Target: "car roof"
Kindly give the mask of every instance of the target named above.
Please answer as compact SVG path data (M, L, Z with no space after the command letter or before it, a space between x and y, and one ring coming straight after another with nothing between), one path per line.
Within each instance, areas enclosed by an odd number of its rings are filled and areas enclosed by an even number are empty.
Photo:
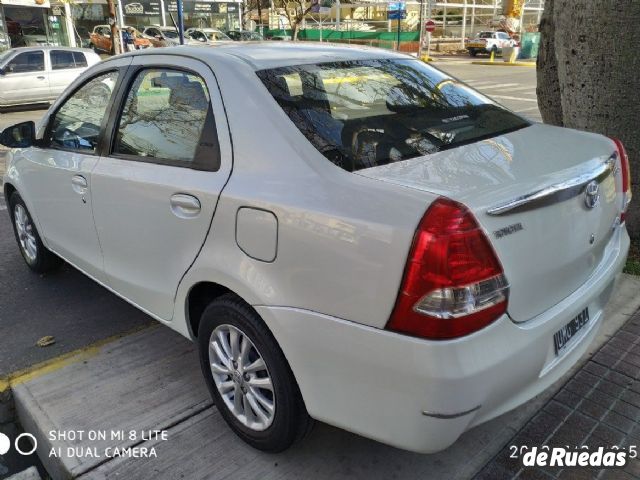
M125 55L141 55L176 54L195 58L213 63L221 57L245 63L257 70L297 65L332 62L393 58L404 59L415 58L406 54L398 53L393 51L361 46L348 46L324 44L300 43L295 42L283 43L266 41L264 42L237 42L221 43L215 46L180 46L164 48L159 51L153 49L131 52Z
M78 47L55 46L49 45L45 45L43 46L38 46L18 47L12 48L11 51L19 53L20 52L24 52L40 50L60 50L88 52L94 52L90 49Z

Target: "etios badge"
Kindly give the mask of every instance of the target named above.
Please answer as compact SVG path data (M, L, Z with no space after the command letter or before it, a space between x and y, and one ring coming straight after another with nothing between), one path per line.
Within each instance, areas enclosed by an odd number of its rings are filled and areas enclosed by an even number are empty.
M599 203L600 197L599 190L599 186L598 181L594 180L587 184L585 191L585 197L584 201L587 208L592 209L596 207Z

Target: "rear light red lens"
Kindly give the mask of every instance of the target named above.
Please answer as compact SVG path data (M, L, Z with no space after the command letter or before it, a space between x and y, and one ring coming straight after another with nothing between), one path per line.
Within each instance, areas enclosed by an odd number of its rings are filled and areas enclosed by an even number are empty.
M402 285L391 317L387 325L388 329L430 339L448 339L464 336L485 327L506 312L509 288L501 265L484 233L471 213L464 205L445 198L439 198L428 208L417 229L406 266Z
M620 160L620 164L622 179L622 183L623 203L620 218L622 224L625 220L626 212L629 204L632 198L631 183L629 159L623 144L618 138L610 138L614 141L616 148L618 157Z

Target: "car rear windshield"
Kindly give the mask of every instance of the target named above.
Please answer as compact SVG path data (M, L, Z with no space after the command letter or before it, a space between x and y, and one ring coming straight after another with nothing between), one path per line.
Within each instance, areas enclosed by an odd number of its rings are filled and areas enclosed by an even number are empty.
M406 59L382 59L294 66L257 71L258 75L271 94L296 126L323 155L337 165L349 171L354 171L425 155L516 130L531 125L527 121L456 80L418 60Z

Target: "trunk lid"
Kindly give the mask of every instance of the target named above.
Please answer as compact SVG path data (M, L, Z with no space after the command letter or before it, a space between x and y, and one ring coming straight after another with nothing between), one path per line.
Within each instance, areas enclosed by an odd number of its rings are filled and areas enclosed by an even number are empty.
M603 136L538 124L503 135L427 156L362 170L356 174L444 196L463 203L473 212L496 251L511 286L508 313L515 322L526 321L560 302L583 284L603 260L615 230L614 226L622 208L621 179L618 161L608 161L616 150L613 142ZM587 206L596 198L585 193L585 184L595 176L600 199L594 207ZM505 206L525 196L537 193L537 197L511 210Z

